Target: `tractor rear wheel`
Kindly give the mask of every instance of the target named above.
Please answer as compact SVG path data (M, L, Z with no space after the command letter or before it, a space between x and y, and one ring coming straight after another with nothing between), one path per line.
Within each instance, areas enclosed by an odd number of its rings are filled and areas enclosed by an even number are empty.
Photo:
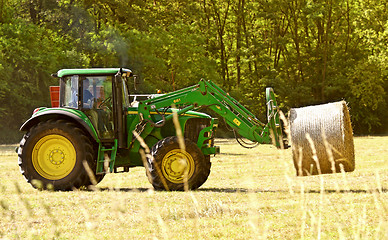
M49 120L40 123L30 129L24 136L20 143L18 153L20 170L26 180L36 188L46 189L51 187L55 190L69 190L83 186L91 185L91 181L87 171L84 166L83 160L93 169L95 158L95 153L93 144L87 135L73 123L62 120Z
M168 190L173 191L194 190L201 186L207 179L210 173L211 164L209 156L204 156L203 154L196 144L187 139L184 140L185 144L185 150L181 149L180 148L177 137L173 136L161 140L154 145L151 151L152 157L148 159L149 180L156 190Z

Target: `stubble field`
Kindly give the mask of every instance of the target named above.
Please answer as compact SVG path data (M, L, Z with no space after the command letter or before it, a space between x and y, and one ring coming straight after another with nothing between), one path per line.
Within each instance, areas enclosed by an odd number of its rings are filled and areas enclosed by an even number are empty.
M355 137L356 168L355 172L307 177L295 177L291 150L279 150L269 145L262 145L253 149L244 149L232 140L217 139L216 143L221 147L221 153L212 159L212 171L207 182L199 190L187 192L154 192L146 177L144 168L132 168L129 173L108 174L94 192L86 190L67 192L38 191L30 186L21 175L17 163L17 156L12 145L0 146L0 238L7 239L209 239L388 239L388 137Z

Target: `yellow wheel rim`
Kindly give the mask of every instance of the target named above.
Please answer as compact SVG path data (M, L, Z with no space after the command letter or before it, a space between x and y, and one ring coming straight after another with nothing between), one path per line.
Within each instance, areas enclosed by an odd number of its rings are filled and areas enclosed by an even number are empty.
M76 161L76 152L74 147L72 143L66 138L60 135L52 134L54 135L48 135L40 139L35 145L32 152L32 163L36 171L43 177L50 180L56 180L61 179L67 176L73 169L75 165Z
M183 183L186 174L188 180L191 178L194 172L195 166L194 161L192 157L189 153L184 150L179 149L175 149L168 152L164 157L162 161L162 172L166 179L171 182L176 183Z

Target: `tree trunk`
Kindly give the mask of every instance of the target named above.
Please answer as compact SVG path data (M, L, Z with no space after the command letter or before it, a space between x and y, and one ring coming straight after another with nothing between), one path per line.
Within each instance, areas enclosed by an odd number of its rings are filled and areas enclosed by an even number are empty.
M241 46L241 33L242 21L242 17L244 14L244 0L239 0L238 5L237 11L236 16L237 14L236 31L236 60L237 80L237 87L239 87L241 79L241 68L240 64Z
M228 16L229 8L230 4L230 0L227 1L227 4L224 16L222 18L220 12L218 9L217 3L213 0L212 1L212 2L214 13L215 20L217 28L217 32L219 40L220 50L221 69L221 73L223 80L223 86L227 86L227 63L226 50L224 41L224 37L226 20Z

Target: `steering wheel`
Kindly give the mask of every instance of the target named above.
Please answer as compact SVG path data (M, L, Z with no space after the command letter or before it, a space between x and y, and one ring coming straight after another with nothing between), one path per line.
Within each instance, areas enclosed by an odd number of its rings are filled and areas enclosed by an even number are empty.
M107 104L111 102L112 98L110 97L109 97L105 99L99 104L99 108L102 109L104 107L108 107L106 108L111 109L111 104Z

